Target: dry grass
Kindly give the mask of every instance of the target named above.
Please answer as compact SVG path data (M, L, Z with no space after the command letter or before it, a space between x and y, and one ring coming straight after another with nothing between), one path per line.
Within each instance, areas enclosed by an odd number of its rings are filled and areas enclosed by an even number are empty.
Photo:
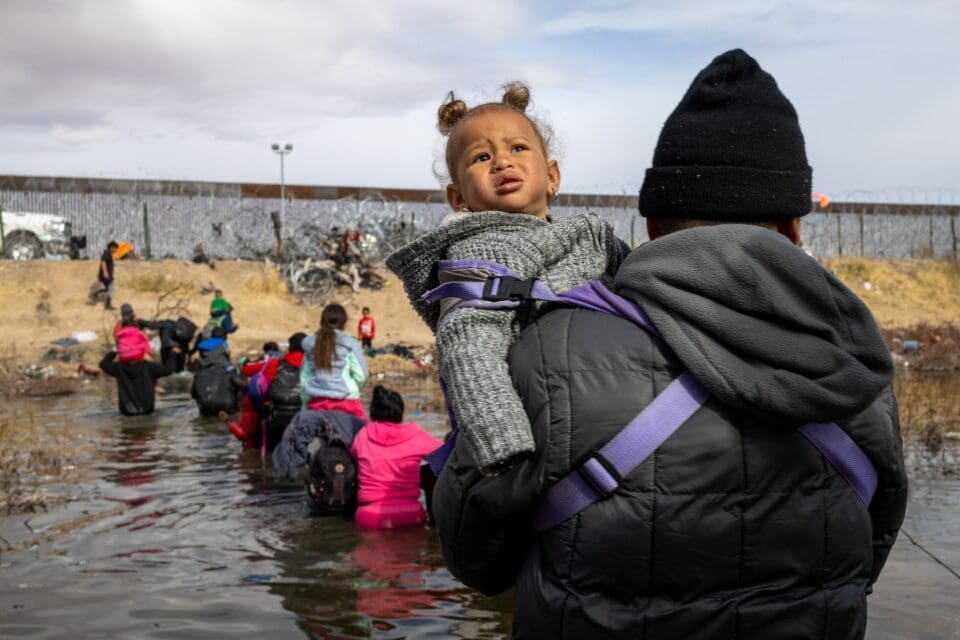
M3 273L4 272L0 271L0 295L5 296L28 297L38 296L42 298L50 297L51 291L48 287L38 283L31 283L27 284L15 281L2 281Z
M262 265L259 273L250 274L241 280L239 287L240 297L256 299L264 297L283 297L288 295L288 289L279 274L276 268L270 267L266 265Z
M7 380L12 378L17 374L19 365L19 359L15 344L10 344L0 348L0 380Z
M142 271L128 274L123 281L124 288L137 293L151 293L187 297L196 293L196 285L191 281L175 277L169 273L158 271Z
M368 368L372 377L381 375L389 377L395 376L412 377L426 377L435 375L436 370L433 366L420 364L416 361L407 359L391 354L382 354L367 359Z
M838 278L865 301L882 327L907 327L922 323L933 325L948 323L960 324L960 262L948 260L885 260L850 258L834 258L824 263Z
M951 372L942 374L930 373L914 373L900 370L894 380L894 387L900 410L900 421L904 436L919 437L930 449L937 451L942 445L945 432L960 432L960 395L957 388L957 373Z

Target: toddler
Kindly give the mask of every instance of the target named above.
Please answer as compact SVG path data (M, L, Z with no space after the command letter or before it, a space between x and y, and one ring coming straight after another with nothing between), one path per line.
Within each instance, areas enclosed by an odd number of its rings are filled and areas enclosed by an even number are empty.
M505 85L502 102L481 104L470 109L451 93L438 111L438 130L448 137L445 158L450 180L445 193L453 211L438 229L424 235L388 257L386 264L402 281L414 308L435 333L441 377L468 450L483 472L492 476L512 466L519 458L535 451L529 421L509 375L507 352L522 327L516 310L453 306L445 301L428 305L420 297L439 284L435 262L442 259L490 260L511 269L521 279L536 277L557 293L597 278L609 285L629 248L614 236L613 229L594 214L576 215L553 222L547 217L548 204L558 191L561 176L557 161L551 158L549 130L526 114L530 91L519 82ZM537 303L529 306L535 314L543 304Z

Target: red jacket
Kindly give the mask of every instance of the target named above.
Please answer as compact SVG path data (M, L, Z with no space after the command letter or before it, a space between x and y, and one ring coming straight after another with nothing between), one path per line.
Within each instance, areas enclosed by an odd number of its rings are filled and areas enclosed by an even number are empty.
M358 322L357 331L358 338L363 339L373 339L375 336L375 322L373 317L369 316L362 316Z
M304 355L302 351L284 353L283 358L270 357L265 360L254 361L245 363L241 367L241 373L248 378L262 370L267 379L271 384L276 375L281 359L286 362L295 367L300 369Z
M227 423L234 436L241 440L246 448L255 448L258 444L255 439L256 428L259 417L255 406L249 397L244 396L241 406L241 414L238 421ZM271 385L278 370L280 359L275 357L271 357L267 359L245 363L241 368L241 373L248 378L263 369L265 377ZM284 353L282 360L295 367L300 368L304 355L303 351Z

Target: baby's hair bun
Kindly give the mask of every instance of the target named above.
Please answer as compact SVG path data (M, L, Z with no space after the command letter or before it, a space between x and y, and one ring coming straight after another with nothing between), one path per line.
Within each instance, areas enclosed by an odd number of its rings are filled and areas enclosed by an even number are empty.
M462 100L455 97L453 91L449 91L446 100L438 109L438 120L437 127L441 134L445 135L449 135L457 123L467 114L468 110L466 103Z
M530 101L530 90L525 84L515 81L506 84L502 87L504 92L502 99L502 103L522 113L525 111Z

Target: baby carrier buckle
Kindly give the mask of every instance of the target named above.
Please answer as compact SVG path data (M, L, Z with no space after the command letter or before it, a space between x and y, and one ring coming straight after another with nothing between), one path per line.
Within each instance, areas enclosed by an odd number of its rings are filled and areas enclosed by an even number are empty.
M505 275L498 275L489 277L485 282L482 294L482 299L489 301L525 300L530 299L534 283L534 278L521 279L513 276Z

